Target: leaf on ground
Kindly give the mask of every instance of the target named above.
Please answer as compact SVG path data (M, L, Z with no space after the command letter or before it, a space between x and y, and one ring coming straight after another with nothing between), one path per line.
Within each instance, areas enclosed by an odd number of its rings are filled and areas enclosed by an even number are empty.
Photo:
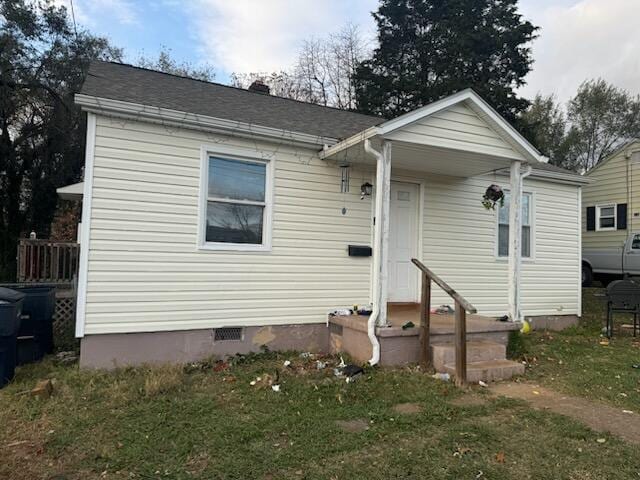
M461 457L468 453L469 453L473 452L471 448L463 447L458 447L454 453L453 452L453 456L457 457Z

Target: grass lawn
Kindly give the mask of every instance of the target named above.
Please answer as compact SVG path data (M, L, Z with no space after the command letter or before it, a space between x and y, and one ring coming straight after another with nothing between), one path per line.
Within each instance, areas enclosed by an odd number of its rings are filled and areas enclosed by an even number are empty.
M603 401L618 407L635 411L640 413L640 369L634 369L631 365L640 364L640 337L634 338L629 331L621 332L615 331L612 339L608 342L600 335L606 313L604 302L593 294L603 293L603 289L591 288L584 289L582 326L555 333L535 333L525 339L526 358L531 362L527 371L527 377L549 387L566 393ZM631 319L617 313L615 327L623 323L631 323Z
M221 371L210 365L189 369L175 367L125 369L110 373L78 371L76 367L55 366L50 361L21 368L14 383L0 391L0 479L168 478L173 479L336 479L367 478L446 479L637 478L640 473L640 449L608 436L595 433L567 418L528 408L523 402L490 398L485 390L464 391L409 369L373 370L353 384L334 377L332 367L317 371L314 360L283 353L252 356ZM45 401L21 394L43 378L55 379L54 395ZM257 377L274 376L279 369L280 393L261 383L249 385ZM419 413L401 414L393 406L409 402L422 408ZM283 360L292 359L292 367L283 368ZM336 421L354 421L343 427Z
M302 358L296 353L270 353L239 358L227 365L201 363L195 366L124 369L113 372L79 371L76 366L56 366L52 360L19 368L15 381L0 393L0 479L185 479L392 479L528 479L551 478L584 479L637 479L640 475L640 449L616 438L593 432L571 419L543 411L532 410L523 402L491 397L486 390L477 388L462 390L410 368L369 370L358 382L348 384L332 374L336 358L323 358L331 365L318 371L315 358ZM640 361L640 344L629 335L616 335L609 345L601 345L600 330L604 309L591 288L584 295L584 325L561 333L535 333L524 338L521 345L530 364L525 377L556 390L606 402L621 408L640 411L640 371L630 367ZM54 379L53 397L39 400L25 393L43 378ZM279 393L264 382L278 375ZM404 403L412 413L400 413L394 408ZM292 360L291 367L283 367L284 360Z

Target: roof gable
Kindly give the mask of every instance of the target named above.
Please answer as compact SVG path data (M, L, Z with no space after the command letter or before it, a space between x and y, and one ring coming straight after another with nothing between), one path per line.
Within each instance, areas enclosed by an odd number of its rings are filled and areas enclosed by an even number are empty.
M395 132L402 130L411 132L416 130L416 126L423 127L424 132L437 138L448 137L460 143L476 144L481 151L484 146L491 146L504 151L505 156L513 156L523 160L537 162L547 162L546 158L473 90L467 89L383 123L376 128L379 134L388 138L392 138Z
M585 176L589 176L595 172L600 171L602 167L608 167L612 162L612 160L617 159L624 152L628 150L634 150L634 148L640 149L640 138L636 138L626 142L615 150L598 164L594 167L585 173Z
M412 122L396 128L385 134L385 138L414 143L419 143L463 150L471 150L489 155L501 156L526 161L526 157L514 148L513 143L505 139L503 134L498 133L492 125L482 118L463 101L421 117Z

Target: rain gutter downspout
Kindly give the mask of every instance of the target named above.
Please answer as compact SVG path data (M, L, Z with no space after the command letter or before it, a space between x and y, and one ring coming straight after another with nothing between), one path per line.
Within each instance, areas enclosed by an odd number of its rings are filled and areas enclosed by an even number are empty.
M382 203L383 199L377 187L380 183L383 158L383 154L373 148L369 139L364 139L364 148L365 152L374 157L376 161L377 172L376 176L375 217L373 249L373 294L372 296L373 310L368 320L367 327L367 334L372 346L372 356L368 363L372 366L378 364L380 357L380 344L375 331L377 321L380 314L380 284L378 274L380 267L380 243L382 234L380 219L382 215Z
M520 249L518 261L520 265L518 269L517 285L518 297L517 303L518 311L522 317L521 306L521 301L520 297L521 287L521 274L522 254L522 250ZM532 173L533 169L531 165L527 164L525 167L525 170L522 174L520 179L521 185L520 192L522 197L524 187L523 182L524 178L528 177ZM522 234L522 223L520 223L520 239ZM520 320L524 320L523 316ZM520 203L522 204L522 200Z
M521 287L521 275L522 253L521 249L522 221L521 214L523 191L523 180L532 173L532 166L528 164L525 165L524 171L521 171L521 162L513 161L511 168L511 196L509 226L510 224L509 249L509 317L512 322L521 321L522 317L520 297Z

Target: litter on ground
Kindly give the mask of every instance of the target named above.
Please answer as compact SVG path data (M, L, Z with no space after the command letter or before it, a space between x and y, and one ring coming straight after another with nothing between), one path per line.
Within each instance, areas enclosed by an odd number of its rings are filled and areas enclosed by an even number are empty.
M439 305L441 306L431 308L429 313L436 314L453 314L454 310L451 306L447 305Z
M333 370L336 377L344 377L347 383L353 382L358 378L364 374L363 368L353 364L347 364L349 365L339 366ZM342 360L340 364L344 363Z

